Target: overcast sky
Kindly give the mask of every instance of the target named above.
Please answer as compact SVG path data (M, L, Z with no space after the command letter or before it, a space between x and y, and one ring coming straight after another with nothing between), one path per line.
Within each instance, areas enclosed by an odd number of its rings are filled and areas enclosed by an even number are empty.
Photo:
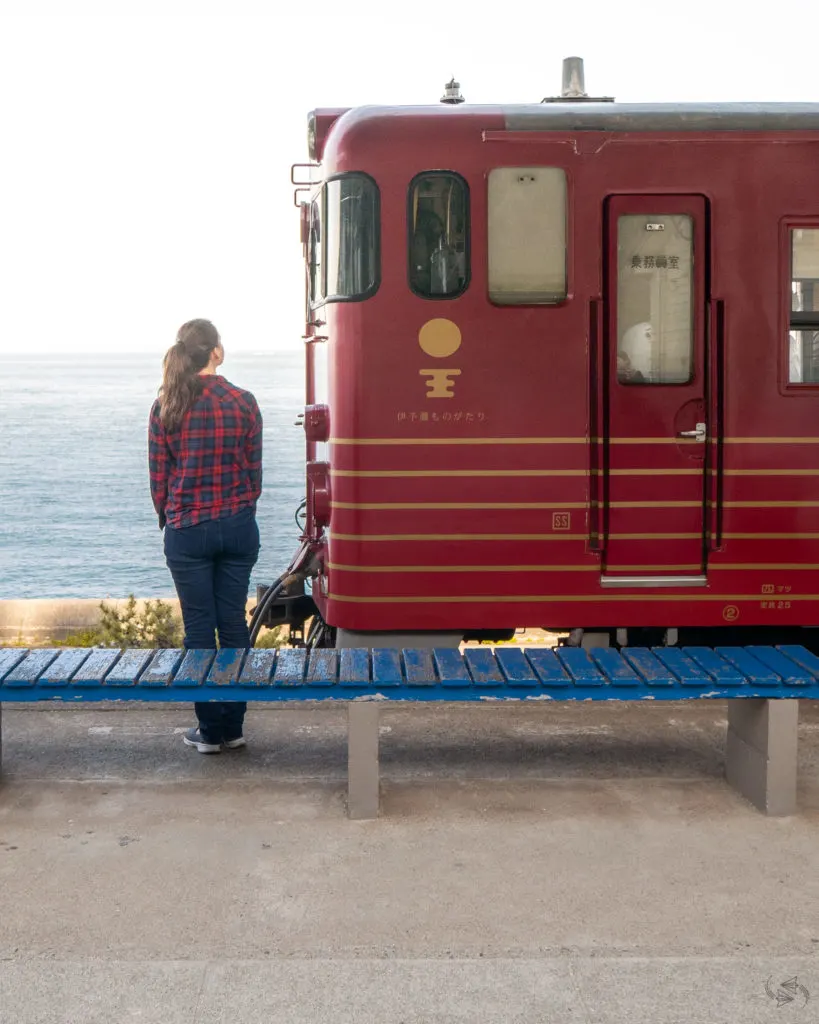
M242 2L70 2L54 4L0 0L0 270L2 285L0 355L35 351L164 351L181 322L196 315L212 318L233 350L298 349L303 315L303 274L289 164L306 160L306 114L315 106L349 106L367 103L437 103L447 78L456 75L468 102L536 102L559 91L562 57L575 54L585 57L587 91L627 101L756 100L819 101L819 73L809 45L819 34L819 6L798 0L762 5L721 0L600 0L571 4L541 2L335 3L276 4Z

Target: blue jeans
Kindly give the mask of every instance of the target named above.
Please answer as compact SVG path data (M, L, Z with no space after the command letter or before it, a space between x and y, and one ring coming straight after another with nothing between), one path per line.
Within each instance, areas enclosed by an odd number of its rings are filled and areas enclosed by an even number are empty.
M206 521L190 527L176 528L167 525L164 532L165 557L180 601L185 633L184 643L185 649L215 649L217 636L220 648L248 648L249 640L246 606L251 571L258 558L260 543L254 508L246 508L229 517ZM196 702L195 709L201 734L206 742L218 743L241 737L246 706L244 702Z

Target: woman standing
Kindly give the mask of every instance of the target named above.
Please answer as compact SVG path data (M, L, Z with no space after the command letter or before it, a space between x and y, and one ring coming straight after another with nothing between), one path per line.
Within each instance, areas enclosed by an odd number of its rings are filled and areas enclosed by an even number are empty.
M184 323L163 361L163 384L149 416L149 459L151 496L164 532L164 554L180 601L185 633L184 648L215 649L217 639L221 648L245 648L249 646L246 606L251 571L257 560L260 544L255 512L262 479L262 418L254 395L234 386L216 372L225 357L219 334L211 321L199 319ZM204 754L245 746L243 723L247 704L236 702L199 702L194 705L199 727L189 729L182 740Z

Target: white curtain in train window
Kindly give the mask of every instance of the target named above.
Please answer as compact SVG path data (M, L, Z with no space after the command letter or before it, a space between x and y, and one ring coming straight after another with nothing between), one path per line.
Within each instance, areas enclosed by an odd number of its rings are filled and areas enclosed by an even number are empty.
M566 297L566 178L563 169L546 167L505 167L490 170L488 182L488 262L489 294L491 301L504 305L557 303Z
M627 214L618 218L617 356L619 381L623 383L670 384L688 382L692 375L693 329L693 220L688 214Z
M816 313L819 321L819 229L801 228L791 230L792 254L791 293L791 311L801 313ZM806 326L799 330L799 324L792 324L789 336L789 383L819 383L819 331Z

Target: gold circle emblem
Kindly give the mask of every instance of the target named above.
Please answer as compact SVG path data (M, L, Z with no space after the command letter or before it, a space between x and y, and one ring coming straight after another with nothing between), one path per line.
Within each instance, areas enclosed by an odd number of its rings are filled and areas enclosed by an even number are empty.
M735 621L739 618L740 614L739 608L735 605L726 605L723 609L722 615L725 620L731 622Z
M421 349L428 355L435 358L447 358L456 352L461 344L462 338L460 329L453 321L443 318L436 318L425 323L419 331L418 340Z

